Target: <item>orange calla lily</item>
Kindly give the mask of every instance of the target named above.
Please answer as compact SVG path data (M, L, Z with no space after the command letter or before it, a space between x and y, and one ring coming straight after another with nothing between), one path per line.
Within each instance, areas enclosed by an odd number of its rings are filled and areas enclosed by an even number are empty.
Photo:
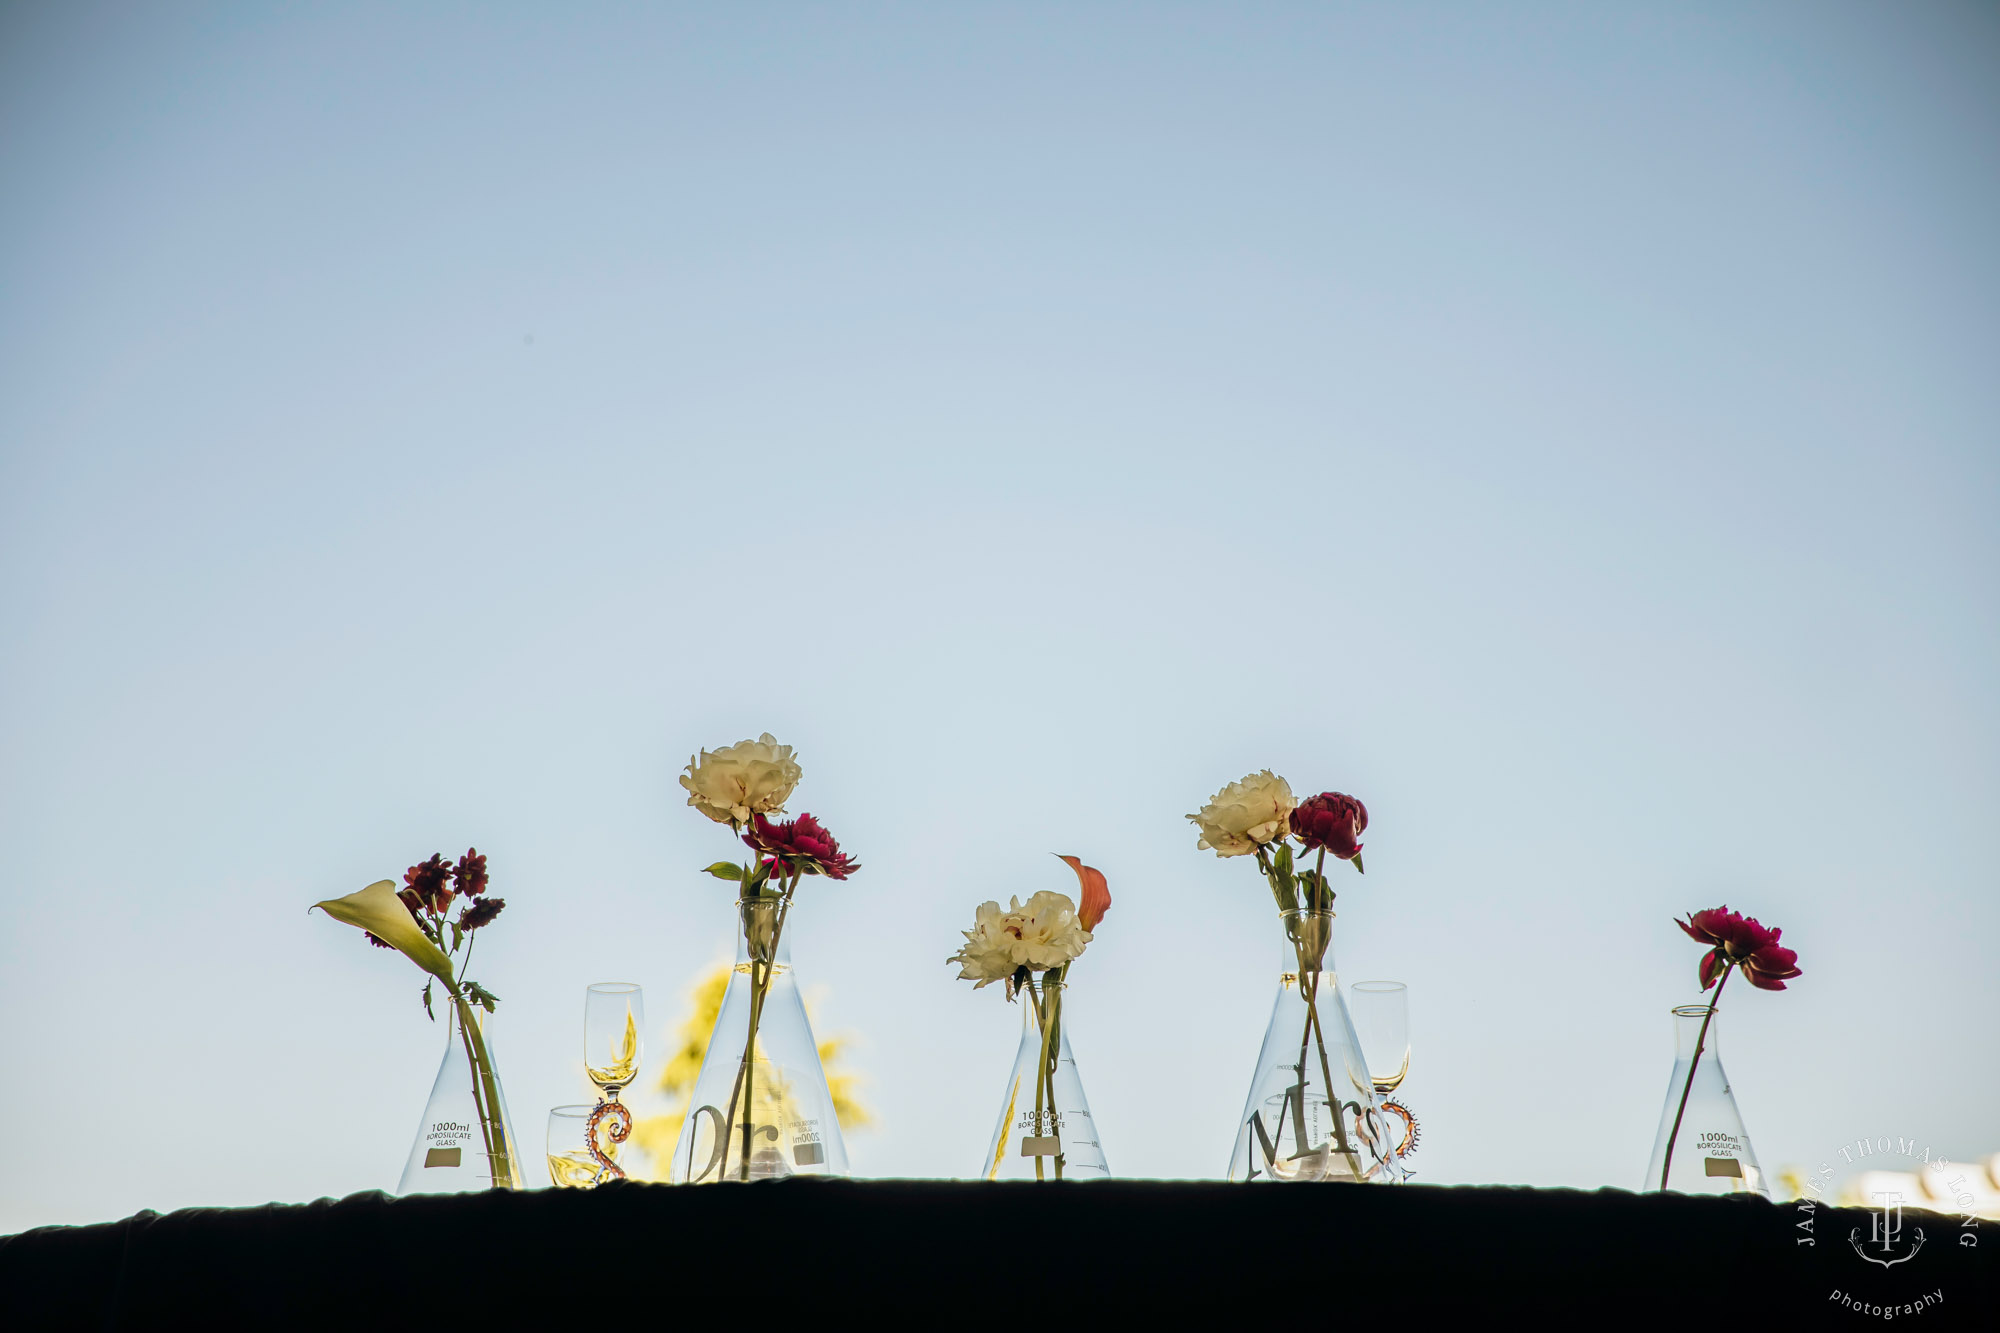
M1078 875L1081 891L1081 903L1078 915L1086 931L1093 931L1110 907L1112 900L1105 875L1097 869L1086 865L1077 856L1057 854L1059 859L1068 864Z

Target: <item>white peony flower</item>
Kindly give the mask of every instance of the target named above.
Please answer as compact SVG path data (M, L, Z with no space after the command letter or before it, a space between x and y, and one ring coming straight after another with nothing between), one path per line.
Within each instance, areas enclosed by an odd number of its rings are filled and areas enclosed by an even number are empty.
M747 824L753 813L769 814L783 811L784 804L803 774L790 746L778 744L768 732L753 741L749 740L712 752L704 750L690 763L678 782L690 792L688 804L717 822Z
M960 979L975 980L975 988L1011 977L1020 966L1037 972L1061 966L1080 956L1093 937L1082 925L1074 901L1064 894L1044 890L1034 894L1025 906L1014 896L1005 912L992 900L978 906L973 930L963 932L967 943L946 962L961 964Z
M1199 813L1185 816L1199 828L1198 849L1213 849L1220 858L1252 853L1257 845L1283 838L1288 830L1288 817L1297 803L1287 782L1267 769L1232 783L1217 793Z

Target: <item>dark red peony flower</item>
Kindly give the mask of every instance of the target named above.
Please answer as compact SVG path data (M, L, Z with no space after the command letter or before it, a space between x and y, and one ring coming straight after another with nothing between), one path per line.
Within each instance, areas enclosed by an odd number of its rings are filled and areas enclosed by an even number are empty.
M387 949L394 947L371 932L364 932L366 939L371 946Z
M860 867L849 855L841 851L835 838L810 813L803 813L796 818L774 824L761 814L753 814L750 831L741 839L751 848L772 858L770 874L788 878L798 873L823 874L835 880L843 880Z
M488 886L487 857L469 848L467 853L461 858L451 873L458 894L476 897L485 891Z
M448 909L454 895L448 886L453 869L440 854L434 854L431 858L407 870L405 878L407 888L399 894L414 915L420 908L440 913Z
M1785 981L1803 975L1796 965L1797 953L1779 944L1781 929L1764 927L1754 918L1746 918L1724 906L1693 913L1688 920L1674 922L1697 943L1712 946L1700 963L1699 975L1703 991L1714 985L1719 974L1729 965L1739 966L1752 986L1770 990L1785 990Z
M1291 811L1290 822L1292 831L1300 837L1307 852L1323 849L1344 860L1352 860L1358 870L1362 868L1360 835L1367 827L1367 814L1364 805L1357 799L1341 793L1327 792L1303 800Z
M459 927L468 932L476 930L492 921L504 909L505 899L496 898L481 898L462 911L458 923Z

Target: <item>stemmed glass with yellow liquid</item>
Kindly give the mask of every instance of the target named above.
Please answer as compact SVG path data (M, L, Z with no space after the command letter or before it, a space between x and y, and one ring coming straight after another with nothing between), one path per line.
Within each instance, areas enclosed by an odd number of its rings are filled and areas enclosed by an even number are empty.
M619 1146L631 1136L632 1114L619 1100L620 1093L634 1081L641 1065L644 1016L642 987L632 983L608 982L591 984L586 992L584 1071L600 1091L600 1100L582 1119L580 1146L569 1129L570 1117L563 1118L562 1148L558 1149L558 1116L578 1108L557 1108L551 1113L549 1155L551 1178L560 1186L590 1186L627 1176L616 1160Z
M1393 1145L1397 1157L1406 1157L1415 1151L1420 1131L1414 1114L1397 1094L1409 1071L1411 1050L1408 1020L1408 989L1405 982L1384 980L1359 982L1350 987L1350 1013L1380 1108L1391 1120L1399 1141Z
M636 983L606 982L589 985L586 995L585 1071L607 1099L612 1100L636 1078L641 1059L641 1035L644 1025L643 991Z
M551 1182L557 1187L587 1188L596 1183L601 1168L588 1150L585 1133L586 1126L596 1107L593 1103L552 1107L548 1117L546 1153Z

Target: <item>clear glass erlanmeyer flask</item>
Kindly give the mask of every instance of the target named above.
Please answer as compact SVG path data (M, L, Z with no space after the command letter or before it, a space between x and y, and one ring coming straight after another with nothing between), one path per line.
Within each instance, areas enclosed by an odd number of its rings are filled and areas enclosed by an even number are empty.
M445 1003L446 1049L397 1189L398 1194L467 1192L495 1188L519 1188L523 1185L521 1157L501 1089L494 1046L492 1015L467 1004ZM482 1040L492 1075L490 1080L476 1084L463 1024L469 1014ZM490 1101L497 1106L497 1116L480 1114Z
M668 1172L672 1183L706 1183L780 1177L797 1174L847 1176L847 1156L829 1088L791 964L790 937L782 901L773 895L739 900L740 935L735 963ZM757 1017L753 1059L747 1060L753 1006Z
M1371 1078L1339 989L1330 954L1332 910L1281 910L1285 937L1278 991L1239 1124L1226 1178L1232 1181L1398 1181L1404 1172L1393 1150L1396 1142L1378 1109Z
M1713 1005L1688 1005L1674 1008L1676 1057L1643 1189L1708 1194L1751 1192L1769 1197L1769 1190L1744 1126L1719 1054ZM1698 1049L1700 1053L1691 1087L1687 1076Z
M1024 985L1016 999L1023 1011L1023 1031L1002 1100L1000 1114L981 1166L981 1178L988 1180L1088 1180L1111 1177L1069 1042L1067 986L1059 982L1051 988L1038 978ZM1061 1018L1056 1029L1057 1056L1052 1077L1044 1087L1037 1087L1043 1049L1040 1022L1051 989L1059 996Z

